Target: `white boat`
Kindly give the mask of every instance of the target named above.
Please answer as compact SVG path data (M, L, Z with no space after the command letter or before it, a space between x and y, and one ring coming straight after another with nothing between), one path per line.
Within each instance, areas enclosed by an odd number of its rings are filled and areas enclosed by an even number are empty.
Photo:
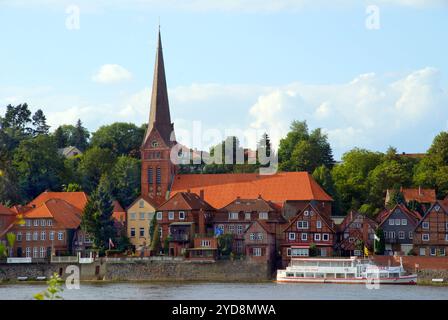
M378 266L374 264L372 260L353 257L348 258L292 258L290 264L286 269L277 271L277 282L306 283L335 283L358 284L417 284L417 274L408 274L404 269L400 258L400 266Z

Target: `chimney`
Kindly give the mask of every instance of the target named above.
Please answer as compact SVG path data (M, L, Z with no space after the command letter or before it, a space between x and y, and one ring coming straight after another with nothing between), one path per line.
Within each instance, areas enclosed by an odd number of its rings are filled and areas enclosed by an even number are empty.
M419 186L419 196L422 196L423 195L422 192L421 186Z
M191 189L187 189L187 193L191 193Z
M204 235L206 233L205 230L205 213L202 208L201 208L199 212L199 234Z
M204 200L204 189L201 189L200 192L200 199L203 200Z
M258 196L258 199L261 199L262 197L260 193Z

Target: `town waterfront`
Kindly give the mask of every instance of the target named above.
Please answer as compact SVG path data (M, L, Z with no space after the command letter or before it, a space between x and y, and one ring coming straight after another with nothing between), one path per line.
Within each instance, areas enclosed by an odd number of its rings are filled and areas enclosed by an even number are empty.
M439 300L448 299L448 287L384 285L377 289L367 289L365 285L300 284L279 284L274 282L254 283L198 283L194 282L174 283L135 283L131 282L121 283L88 283L82 282L79 289L69 290L65 289L61 296L67 300L126 300L130 299L151 300L262 300L329 300L333 299L338 300ZM10 300L27 300L32 299L33 295L47 288L44 283L40 284L19 283L17 284L0 284L0 298Z

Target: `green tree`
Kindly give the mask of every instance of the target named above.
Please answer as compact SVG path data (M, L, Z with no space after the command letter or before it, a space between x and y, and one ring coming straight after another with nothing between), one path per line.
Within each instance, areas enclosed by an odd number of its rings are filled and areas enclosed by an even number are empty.
M333 178L330 170L325 165L321 165L315 169L312 175L316 181L334 200L332 208L333 210L333 214L338 214L340 211L340 200L335 188Z
M141 189L141 167L140 160L127 156L120 156L117 160L111 172L110 177L112 184L112 193L115 199L117 200L126 207L130 205L137 197L140 193Z
M99 183L100 179L105 173L109 173L114 166L115 160L113 153L107 149L102 149L98 147L94 147L89 149L80 157L80 161L78 171L81 176L82 183L82 187L84 191L91 192L96 189Z
M76 125L71 137L69 141L71 146L76 146L79 150L84 151L87 149L88 145L88 140L90 136L90 134L88 130L84 127L83 126L81 121L79 118Z
M55 130L54 134L53 134L58 148L64 148L68 146L68 135L67 133L62 126L60 126Z
M233 235L228 233L224 234L222 234L218 236L217 240L218 244L218 252L220 256L228 256L232 253Z
M48 286L46 290L42 292L35 295L33 296L37 300L46 300L44 299L53 300L59 300L63 299L60 295L63 291L64 290L62 286L63 281L59 276L57 273L54 273L51 278L46 282Z
M375 235L376 233L376 237L374 240L374 246L375 254L382 255L384 254L385 248L384 233L382 229L377 229Z
M74 183L71 183L64 187L64 192L78 192L82 191L82 187L78 184Z
M108 247L109 239L114 240L117 234L114 226L114 222L112 218L113 208L113 201L111 195L100 186L96 191L93 192L89 198L84 210L81 223L82 229L93 237L94 246L100 253L102 255Z
M35 112L35 113L32 118L32 123L34 127L33 133L36 135L48 134L49 132L50 126L47 125L46 118L42 110L40 109Z
M135 158L140 158L140 149L143 139L145 131L141 127L137 127L135 124L129 123L122 123L118 122L110 125L100 127L97 131L92 134L91 145L102 148L106 148L112 151L117 156L131 156Z
M57 191L61 189L61 178L64 168L63 158L58 153L57 148L53 138L46 135L41 135L31 139L23 140L15 152L12 164L18 174L20 187L27 200L31 199L47 189Z
M307 171L311 173L319 166L324 165L329 168L333 168L334 161L330 144L329 144L327 135L323 134L320 128L316 129L309 133L307 123L305 122L293 121L286 137L280 140L280 144L278 152L279 160L279 169L285 171Z
M157 223L157 221L155 221L154 233L151 239L151 243L150 247L152 252L157 253L155 254L159 253L160 247L160 232L159 227ZM154 221L154 218L153 219Z

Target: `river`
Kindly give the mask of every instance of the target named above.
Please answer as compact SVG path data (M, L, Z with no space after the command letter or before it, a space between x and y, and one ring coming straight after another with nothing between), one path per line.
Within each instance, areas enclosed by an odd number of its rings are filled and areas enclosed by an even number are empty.
M422 286L406 286L396 285L388 286L384 285L377 289L368 289L363 285L323 284L278 284L273 282L259 283L197 283L186 282L182 283L81 283L79 289L63 290L62 298L69 300L124 300L128 299L155 300L233 300L237 299L252 300L262 300L291 299L295 300L320 299L353 300L357 299L378 300L398 300L402 299L421 300L443 300L448 299L448 287ZM9 300L23 300L32 299L33 295L45 289L46 284L35 284L22 283L18 284L0 284L0 299Z

